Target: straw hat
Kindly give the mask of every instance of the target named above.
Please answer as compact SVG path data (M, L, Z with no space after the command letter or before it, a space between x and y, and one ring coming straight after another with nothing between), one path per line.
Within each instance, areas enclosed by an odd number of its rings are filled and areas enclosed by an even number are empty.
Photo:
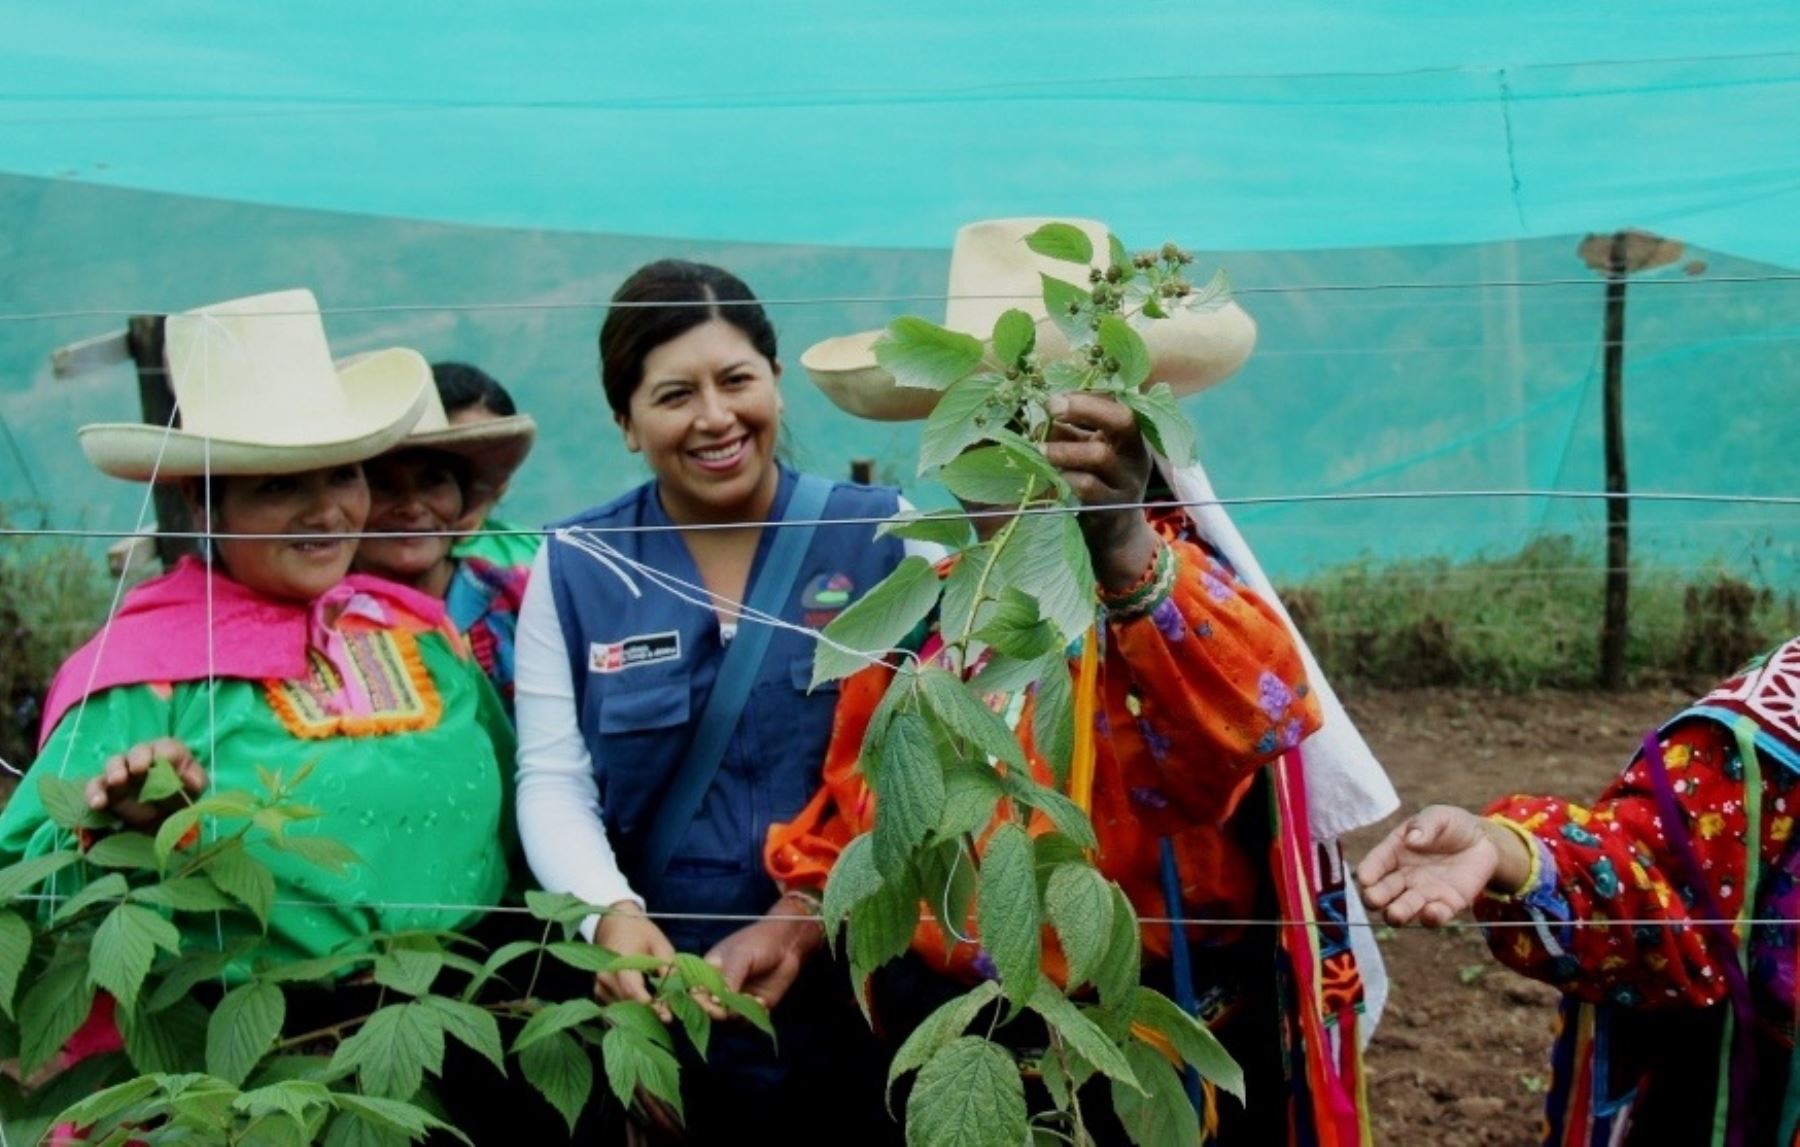
M398 347L369 354L340 370L334 366L316 301L310 290L298 289L221 302L167 318L165 337L169 378L181 424L175 429L141 423L107 423L84 426L78 431L83 452L104 473L131 480L164 480L205 475L289 473L365 460L392 447L412 428L434 388L428 362L416 352Z
M534 446L536 427L533 417L521 413L452 426L435 385L428 387L421 415L409 434L393 446L391 450L428 449L446 452L462 458L469 467L465 515L478 514L496 499ZM365 353L338 361L339 370L348 370L371 356Z
M1099 260L1109 251L1108 228L1095 220L1016 218L976 222L959 229L952 252L944 326L987 341L999 316L1008 309L1021 309L1037 320L1037 346L1048 355L1066 352L1068 341L1044 311L1040 273L1087 289L1087 277L1077 264L1042 257L1031 251L1023 240L1045 222L1066 222L1086 233ZM1225 380L1246 361L1255 343L1256 325L1236 303L1199 313L1185 311L1153 323L1143 332L1152 358L1151 382L1168 382L1177 396L1195 393ZM877 362L873 347L883 332L876 330L826 340L809 348L801 357L802 366L831 401L851 414L868 419L900 421L927 418L942 392L897 386L891 374Z

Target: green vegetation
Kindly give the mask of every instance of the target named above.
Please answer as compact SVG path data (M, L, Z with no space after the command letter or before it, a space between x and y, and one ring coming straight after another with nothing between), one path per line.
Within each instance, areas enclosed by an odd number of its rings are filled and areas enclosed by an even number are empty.
M1337 567L1279 591L1325 669L1337 683L1389 687L1456 685L1506 690L1592 687L1596 677L1604 576L1600 558L1560 535L1536 540L1515 554L1458 563L1439 558ZM1724 572L1637 568L1631 581L1629 667L1635 681L1691 681L1713 680L1800 629L1800 608L1794 595L1755 587Z

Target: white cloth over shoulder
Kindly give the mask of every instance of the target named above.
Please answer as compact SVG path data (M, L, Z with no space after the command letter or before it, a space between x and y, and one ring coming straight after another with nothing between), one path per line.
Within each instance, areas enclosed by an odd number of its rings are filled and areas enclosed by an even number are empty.
M1342 705L1253 553L1218 498L1200 461L1179 469L1159 459L1165 478L1203 536L1233 566L1241 580L1260 595L1275 609L1293 635L1311 686L1319 701L1324 724L1300 745L1307 791L1310 836L1320 843L1336 842L1345 833L1380 821L1398 808L1399 800L1392 783ZM1385 968L1351 875L1344 873L1350 942L1364 984L1364 1022L1359 1029L1365 1046L1379 1023L1389 989Z

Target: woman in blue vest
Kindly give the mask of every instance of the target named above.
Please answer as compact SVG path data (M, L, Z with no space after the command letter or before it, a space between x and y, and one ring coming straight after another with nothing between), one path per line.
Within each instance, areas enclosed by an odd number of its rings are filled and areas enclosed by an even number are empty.
M640 268L617 291L599 336L603 388L627 447L647 462L653 479L618 499L569 518L536 559L517 632L518 812L522 841L539 883L612 909L582 926L592 941L616 952L669 958L677 951L699 952L721 969L729 985L771 1007L780 1047L740 1023L715 1027L704 1067L684 1056L683 1086L688 1140L706 1142L792 1125L793 1112L834 1106L871 1136L893 1134L881 1110L881 1066L839 971L829 968L807 898L784 898L765 872L760 850L769 825L795 817L818 786L836 701L835 687L808 693L814 642L801 631L739 621L735 603L746 603L797 627L817 629L901 562L904 545L864 524L769 527L769 523L884 519L901 508L897 492L801 476L778 461L781 370L773 327L746 285L719 267L665 260ZM650 998L642 975L599 975L594 989L601 999ZM636 562L694 587L682 598L629 567ZM643 1115L666 1132L671 1120L652 1101ZM593 554L610 546L610 566Z

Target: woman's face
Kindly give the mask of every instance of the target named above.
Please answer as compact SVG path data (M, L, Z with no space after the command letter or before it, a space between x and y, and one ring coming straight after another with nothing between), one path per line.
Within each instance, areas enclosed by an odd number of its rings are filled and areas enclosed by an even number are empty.
M655 348L645 358L641 380L619 422L629 449L642 453L659 480L665 508L677 521L760 520L772 503L779 479L774 453L782 405L777 386L781 367L765 358L736 326L715 318Z
M349 570L356 546L355 539L339 536L362 531L369 512L369 493L360 464L347 465L286 475L225 477L218 484L217 502L211 507L218 533L249 535L312 535L305 538L220 537L213 542L219 561L234 580L269 597L308 602L340 582Z
M435 450L401 450L364 463L369 491L368 533L447 532L457 528L464 511L464 494L455 459ZM424 537L364 537L358 547L356 561L358 568L408 584L425 577L447 561L454 539L448 536Z

